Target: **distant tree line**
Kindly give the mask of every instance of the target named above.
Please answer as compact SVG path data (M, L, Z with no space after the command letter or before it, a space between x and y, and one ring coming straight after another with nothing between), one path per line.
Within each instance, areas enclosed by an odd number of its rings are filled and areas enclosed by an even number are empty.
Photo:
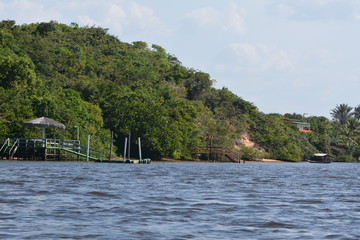
M283 120L289 117L304 117L296 114L264 114L253 104L234 94L227 88L217 89L213 87L213 80L208 73L184 66L176 56L168 53L161 46L154 44L150 46L144 42L125 43L107 33L107 29L93 26L80 27L75 22L68 26L54 21L48 22L18 25L12 20L0 21L0 138L11 137L40 137L39 129L23 128L22 123L37 117L47 116L67 125L67 131L52 129L46 133L52 138L75 139L76 126L80 126L80 141L85 142L88 134L92 135L93 147L103 150L108 149L110 132L114 131L116 154L121 156L124 140L130 132L134 138L129 142L135 147L137 137L142 137L143 155L155 159L163 157L180 158L189 158L202 157L191 151L196 146L206 146L208 142L207 136L215 136L213 144L229 148L235 155L248 159L252 159L265 157L295 161L303 161L316 152L327 152L335 159L346 160L357 158L360 154L358 146L359 107L354 109L341 105L335 107L332 111L333 122L323 117L310 117L302 119L311 123L313 132L305 134L298 131L296 127ZM245 135L250 136L251 140L257 144L251 148L242 145L240 139Z

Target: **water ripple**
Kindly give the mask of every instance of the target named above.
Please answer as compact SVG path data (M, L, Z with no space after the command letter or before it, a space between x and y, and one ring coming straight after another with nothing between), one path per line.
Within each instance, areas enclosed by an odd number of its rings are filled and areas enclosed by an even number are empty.
M325 166L308 164L237 164L171 163L155 163L148 165L120 165L72 162L21 162L1 161L0 166L4 173L0 178L0 239L160 239L298 239L360 239L360 206L360 178L355 164L332 164Z

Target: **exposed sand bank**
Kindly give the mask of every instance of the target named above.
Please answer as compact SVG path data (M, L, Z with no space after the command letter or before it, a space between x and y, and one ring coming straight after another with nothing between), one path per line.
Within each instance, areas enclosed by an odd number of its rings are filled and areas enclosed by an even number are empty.
M206 160L192 159L177 159L163 158L159 160L152 160L155 162L210 162ZM246 164L247 163L290 163L287 161L285 161L273 159L258 159L254 161L245 161ZM242 160L239 162L241 163L245 162ZM231 163L230 161L229 163Z

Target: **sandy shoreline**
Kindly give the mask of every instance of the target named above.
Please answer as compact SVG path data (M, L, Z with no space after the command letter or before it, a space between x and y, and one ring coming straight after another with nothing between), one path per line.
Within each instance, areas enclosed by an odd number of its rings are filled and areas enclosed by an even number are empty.
M177 159L163 158L159 160L152 160L155 162L182 162L187 163L191 162L195 163L200 162L206 163L210 161L205 160L191 159L184 159L186 160ZM278 160L274 159L257 159L259 160L251 161L245 161L245 163L290 163L287 161ZM243 161L242 159L240 163L243 163ZM230 161L229 163L231 163Z
M260 159L255 161L256 162L262 162L277 163L289 163L289 161L285 161L272 159Z

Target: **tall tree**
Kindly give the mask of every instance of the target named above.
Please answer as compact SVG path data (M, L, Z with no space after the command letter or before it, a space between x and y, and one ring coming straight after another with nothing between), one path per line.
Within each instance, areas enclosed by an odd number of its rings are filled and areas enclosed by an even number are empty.
M358 106L354 108L354 117L358 120L360 120L360 105L358 105Z
M336 107L335 108L331 110L331 115L334 121L338 123L338 124L342 126L346 125L349 120L353 115L353 114L352 110L354 109L347 104L339 104L341 105L336 105Z

